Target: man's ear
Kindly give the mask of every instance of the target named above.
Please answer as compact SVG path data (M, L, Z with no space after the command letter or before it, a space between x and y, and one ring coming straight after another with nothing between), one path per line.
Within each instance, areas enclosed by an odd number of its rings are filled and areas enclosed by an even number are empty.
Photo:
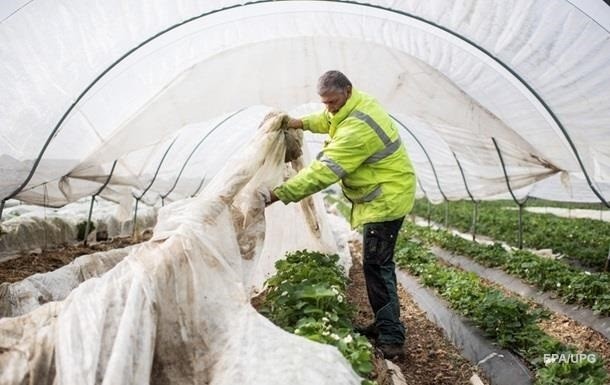
M347 96L348 98L351 97L352 90L352 86L348 85L346 89L347 91Z

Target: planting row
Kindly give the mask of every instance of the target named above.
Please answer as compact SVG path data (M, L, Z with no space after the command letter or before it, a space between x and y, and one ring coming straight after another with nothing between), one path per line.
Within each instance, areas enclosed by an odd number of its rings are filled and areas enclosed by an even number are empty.
M520 278L546 292L554 292L566 303L576 303L592 309L596 313L606 316L610 315L610 275L605 273L589 273L569 266L559 261L542 257L524 250L518 250L508 251L499 244L485 245L470 241L440 229L435 230L410 224L405 224L411 233L415 234L418 238L434 244L444 249L472 259L481 264L488 267L497 267L512 275Z
M492 339L504 348L510 349L522 357L535 371L536 385L582 384L595 385L605 385L608 378L602 359L595 354L576 351L574 347L566 346L544 332L538 324L539 320L549 314L539 309L533 309L526 303L514 298L507 296L500 291L483 283L478 276L444 264L437 259L422 242L411 240L415 235L408 226L403 229L399 240L396 261L399 266L418 276L424 285L432 288L442 297L449 302L450 306L482 330L488 338Z
M347 278L342 269L338 264L339 256L306 251L299 251L287 255L285 259L275 263L277 273L266 281L266 289L260 312L277 325L287 331L307 338L311 340L336 346L358 374L364 378L370 378L373 371L373 349L368 340L353 331L351 320L355 312L354 307L346 301ZM367 379L362 382L363 385L373 385L374 381Z
M584 266L601 271L604 267L608 256L610 244L610 223L597 220L580 218L564 218L549 214L534 213L523 211L523 239L524 247L539 249L551 249L555 252L576 260ZM479 202L476 232L507 243L514 246L518 246L518 213L514 210L515 205L510 206L503 202ZM464 232L471 232L473 211L473 203L465 201L448 202L448 225ZM427 218L429 213L431 220L440 223L445 223L445 210L444 205L429 205L425 199L418 199L415 204L413 214Z

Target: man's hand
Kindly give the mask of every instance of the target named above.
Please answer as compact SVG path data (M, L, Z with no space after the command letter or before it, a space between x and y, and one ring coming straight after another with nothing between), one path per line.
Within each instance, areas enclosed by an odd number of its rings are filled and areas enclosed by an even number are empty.
M279 200L279 199L275 193L271 190L269 192L269 196L268 200L265 201L265 205L266 207L270 205Z
M298 119L289 117L287 124L287 128L302 129L303 127L303 123L301 119Z

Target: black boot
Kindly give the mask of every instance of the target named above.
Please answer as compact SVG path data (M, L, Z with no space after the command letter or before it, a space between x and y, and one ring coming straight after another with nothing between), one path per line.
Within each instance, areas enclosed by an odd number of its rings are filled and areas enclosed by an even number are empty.
M371 323L371 324L363 326L354 326L354 331L359 334L368 338L377 339L379 335L379 331L375 324L376 323Z
M383 353L384 358L389 360L397 358L403 358L405 354L404 351L404 344L381 344L376 347Z

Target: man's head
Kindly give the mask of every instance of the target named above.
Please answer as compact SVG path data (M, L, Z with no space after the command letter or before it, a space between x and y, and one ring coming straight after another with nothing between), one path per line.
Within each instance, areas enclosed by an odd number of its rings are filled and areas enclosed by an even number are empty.
M333 114L337 113L342 106L344 105L351 95L352 89L352 85L349 79L342 73L338 71L332 70L323 74L318 81L318 93L321 99L321 102L325 104L328 111Z

